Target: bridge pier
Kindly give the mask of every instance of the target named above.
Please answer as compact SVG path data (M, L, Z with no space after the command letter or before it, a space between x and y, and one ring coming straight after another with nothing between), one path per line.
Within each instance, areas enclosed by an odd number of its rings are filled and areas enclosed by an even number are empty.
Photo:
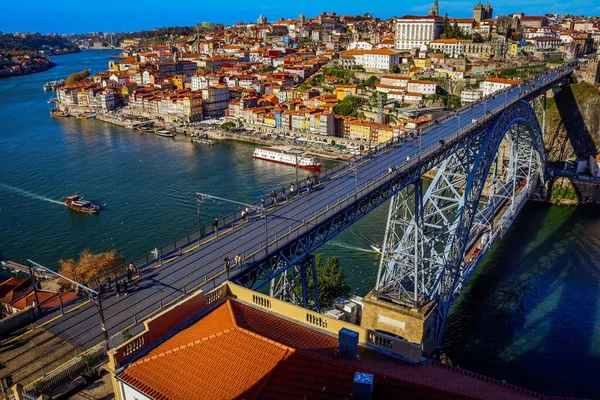
M371 330L388 334L392 336L397 336L414 343L421 343L423 351L426 355L431 355L436 348L435 335L436 322L438 317L437 304L433 301L428 301L418 307L414 307L414 305L385 295L372 290L363 298L363 310L361 322L361 327Z

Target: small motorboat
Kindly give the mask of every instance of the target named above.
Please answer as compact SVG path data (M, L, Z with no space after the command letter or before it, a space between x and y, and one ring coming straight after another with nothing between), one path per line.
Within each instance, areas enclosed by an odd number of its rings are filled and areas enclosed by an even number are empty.
M55 108L54 108L50 110L50 113L53 118L65 118L69 117L69 114L66 113Z
M82 212L89 213L98 213L101 207L88 201L83 199L80 195L72 195L71 196L67 196L62 199L65 204L71 209Z
M371 244L368 246L370 246L372 250L378 253L381 253L382 248L381 247L381 246L375 244Z
M155 133L158 136L169 138L174 138L177 134L176 132L172 132L167 130L156 130Z

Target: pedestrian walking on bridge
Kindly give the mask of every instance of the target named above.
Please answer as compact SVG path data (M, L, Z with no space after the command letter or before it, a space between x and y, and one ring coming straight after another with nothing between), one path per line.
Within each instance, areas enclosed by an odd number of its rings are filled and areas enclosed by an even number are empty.
M229 280L230 274L230 259L226 256L224 259L224 264L227 275L227 279Z
M212 225L214 233L217 234L218 232L218 226L219 222L218 218L215 218L213 221Z

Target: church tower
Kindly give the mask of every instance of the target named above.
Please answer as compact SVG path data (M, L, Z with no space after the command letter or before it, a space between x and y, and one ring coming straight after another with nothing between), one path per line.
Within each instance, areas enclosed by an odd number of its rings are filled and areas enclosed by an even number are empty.
M485 19L484 10L481 1L479 1L475 6L473 12L473 19L478 23Z
M439 16L439 7L438 0L434 0L434 5L430 11L429 14L429 16Z

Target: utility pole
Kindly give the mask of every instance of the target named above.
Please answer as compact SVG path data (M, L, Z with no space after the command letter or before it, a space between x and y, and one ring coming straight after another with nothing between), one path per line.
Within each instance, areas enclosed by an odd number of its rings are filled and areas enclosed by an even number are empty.
M197 201L210 200L223 201L228 202L234 204L241 205L252 209L258 213L263 215L264 221L265 243L265 249L269 248L268 247L268 236L267 215L267 211L266 207L258 206L253 204L249 204L225 198L197 192L196 197Z
M87 293L89 299L93 301L94 294L98 300L96 304L104 333L107 347L109 338L108 333L108 329L105 322L100 295L98 292L67 277L59 273L41 265L31 260L27 260L29 265L30 271L40 270L50 274L54 275L71 283L77 287L80 288Z
M28 259L28 265L30 276L30 278L32 282L34 292L36 301L36 305L37 309L38 317L41 317L41 309L37 290L37 286L35 277L31 262Z

